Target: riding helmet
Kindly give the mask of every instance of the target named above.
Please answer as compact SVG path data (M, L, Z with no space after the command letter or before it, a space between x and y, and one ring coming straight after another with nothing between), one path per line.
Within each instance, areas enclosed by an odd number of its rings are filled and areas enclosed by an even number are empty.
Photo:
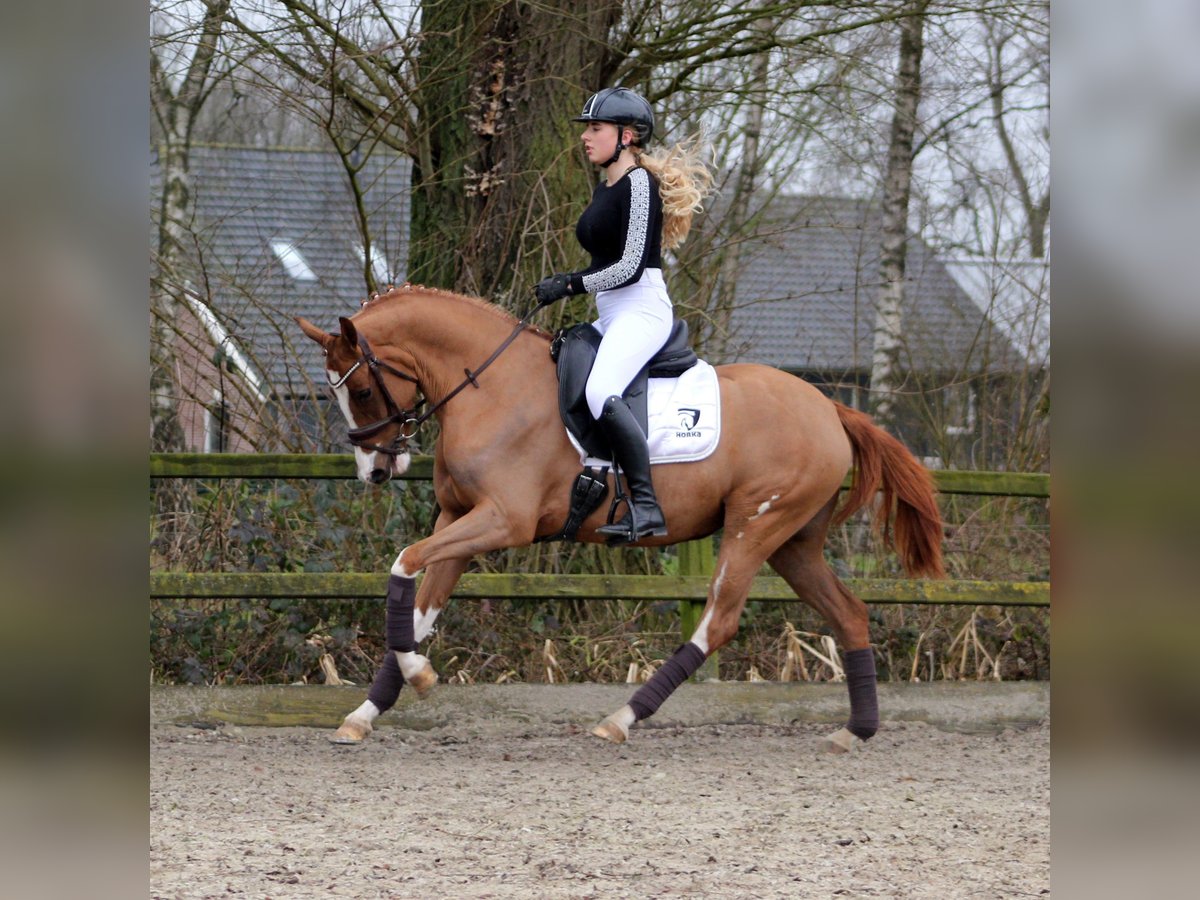
M654 128L654 115L651 107L647 100L635 91L622 87L603 89L589 97L580 116L574 117L573 121L590 122L594 121L610 123L630 127L635 133L635 144L645 146L652 139Z

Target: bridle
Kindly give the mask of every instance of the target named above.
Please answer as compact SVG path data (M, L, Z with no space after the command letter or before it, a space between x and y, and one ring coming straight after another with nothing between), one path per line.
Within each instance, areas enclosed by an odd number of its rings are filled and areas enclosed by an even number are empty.
M475 370L464 369L465 379L444 397L418 416L418 411L427 403L424 398L411 407L403 408L395 402L380 372L382 370L420 387L419 378L400 370L376 357L364 336L358 334L358 343L362 356L341 378L329 385L332 391L344 385L353 373L365 363L376 386L383 395L389 414L372 423L347 430L350 445L394 457L407 452L407 442L415 436L423 424L454 397L469 385L479 388L478 376L491 365L528 325L528 321L540 307L536 305L520 319L512 332L488 359ZM400 422L400 430L387 446L369 441L390 425Z
M380 372L381 369L399 378L419 386L417 378L377 358L371 349L365 337L360 334L357 341L363 356L337 381L330 383L331 392L342 386L365 362L372 377L373 382L384 398L388 412L385 417L367 425L350 429L347 433L348 440L353 446L394 456L405 453L407 441L415 436L421 425L433 411L418 416L418 410L426 403L423 399L411 408L404 408L395 402ZM391 424L401 422L400 430L388 446L369 442Z

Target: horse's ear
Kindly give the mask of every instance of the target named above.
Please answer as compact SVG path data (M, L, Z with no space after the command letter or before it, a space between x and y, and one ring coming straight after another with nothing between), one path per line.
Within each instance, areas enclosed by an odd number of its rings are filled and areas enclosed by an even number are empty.
M329 334L320 329L307 320L302 317L295 317L295 320L306 336L318 343L325 349L336 339L336 335Z
M350 319L346 317L339 317L339 325L341 329L341 334L343 338L349 345L352 349L358 345L358 338L356 328Z

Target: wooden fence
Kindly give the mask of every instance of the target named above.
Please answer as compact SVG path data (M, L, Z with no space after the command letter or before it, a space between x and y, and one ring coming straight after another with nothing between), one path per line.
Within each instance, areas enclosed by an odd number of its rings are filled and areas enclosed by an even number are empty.
M679 601L683 639L689 636L702 610L714 564L711 538L679 545L679 576L607 575L467 574L462 577L452 595L459 598L567 599L600 597ZM150 597L156 598L382 598L386 585L386 569L372 573L217 573L151 572ZM348 454L153 454L150 461L150 478L219 479L355 479L354 458ZM958 580L846 579L847 586L868 603L1048 606L1051 600L1049 582L995 582ZM934 471L933 475L941 493L1044 498L1050 497L1048 474L957 471ZM755 578L749 594L750 600L797 601L795 595L781 578L770 576ZM431 479L432 458L415 457L405 479Z

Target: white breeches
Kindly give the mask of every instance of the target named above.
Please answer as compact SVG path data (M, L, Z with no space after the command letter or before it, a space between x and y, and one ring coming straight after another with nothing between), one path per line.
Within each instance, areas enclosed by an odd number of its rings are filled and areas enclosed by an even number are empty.
M670 336L673 320L673 309L660 268L646 268L638 282L623 288L598 292L596 298L599 319L592 324L603 336L586 388L586 398L591 415L598 420L602 412L604 403L610 396L620 395L646 363L665 343Z

